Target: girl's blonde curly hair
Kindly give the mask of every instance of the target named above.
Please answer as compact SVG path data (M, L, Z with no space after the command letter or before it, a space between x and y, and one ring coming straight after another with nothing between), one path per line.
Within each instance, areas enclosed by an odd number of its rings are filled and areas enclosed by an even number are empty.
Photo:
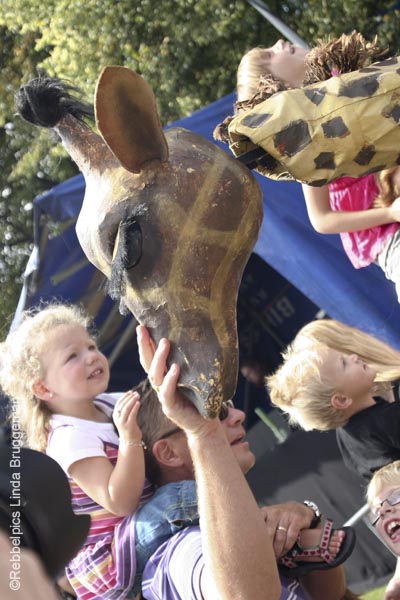
M48 340L48 336L55 328L65 325L78 325L87 328L91 320L78 307L58 304L51 304L44 308L24 312L19 326L10 333L6 340L0 344L0 387L11 401L10 418L14 425L23 432L25 444L34 449L42 451L46 449L50 426L51 412L45 403L36 397L32 391L32 384L45 376L42 363L42 354Z

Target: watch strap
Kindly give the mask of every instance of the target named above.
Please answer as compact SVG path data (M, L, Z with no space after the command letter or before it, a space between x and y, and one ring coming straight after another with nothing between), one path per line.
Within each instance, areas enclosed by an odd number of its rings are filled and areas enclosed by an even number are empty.
M321 520L321 513L316 503L310 500L304 500L303 503L305 505L309 508L314 512L314 517L312 521L311 520L310 528L313 529L317 527L320 524Z

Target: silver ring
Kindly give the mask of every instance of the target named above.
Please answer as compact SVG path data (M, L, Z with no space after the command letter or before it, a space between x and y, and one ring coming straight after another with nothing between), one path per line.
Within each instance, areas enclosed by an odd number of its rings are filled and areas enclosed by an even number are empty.
M288 529L282 526L278 526L276 530L278 531L282 531L286 533L287 533Z

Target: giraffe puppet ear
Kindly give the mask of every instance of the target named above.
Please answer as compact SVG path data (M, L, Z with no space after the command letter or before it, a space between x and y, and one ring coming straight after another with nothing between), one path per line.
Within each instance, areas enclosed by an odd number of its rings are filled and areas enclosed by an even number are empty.
M139 173L145 163L157 159L163 162L168 161L168 146L158 116L155 97L150 86L142 77L127 67L113 66L108 66L103 69L98 80L95 93L95 103L96 121L98 129L108 146L124 167L130 172Z

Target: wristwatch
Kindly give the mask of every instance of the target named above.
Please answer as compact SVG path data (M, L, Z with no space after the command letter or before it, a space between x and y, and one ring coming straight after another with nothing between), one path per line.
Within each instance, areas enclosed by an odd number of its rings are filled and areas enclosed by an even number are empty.
M317 505L312 501L308 500L304 500L303 503L305 505L309 508L314 512L314 517L310 525L310 528L313 529L317 527L321 521L321 513Z

